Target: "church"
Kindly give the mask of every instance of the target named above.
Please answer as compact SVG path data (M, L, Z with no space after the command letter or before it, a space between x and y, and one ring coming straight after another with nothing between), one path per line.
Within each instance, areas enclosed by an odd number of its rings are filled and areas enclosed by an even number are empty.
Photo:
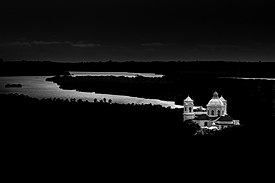
M226 128L233 125L240 125L239 120L235 120L230 116L228 115L227 110L227 101L223 97L219 97L217 92L214 92L212 99L211 98L205 108L201 107L203 106L194 106L194 101L188 96L184 101L183 115L183 119L184 121L188 120L192 120L200 125L201 128L217 129L221 129Z

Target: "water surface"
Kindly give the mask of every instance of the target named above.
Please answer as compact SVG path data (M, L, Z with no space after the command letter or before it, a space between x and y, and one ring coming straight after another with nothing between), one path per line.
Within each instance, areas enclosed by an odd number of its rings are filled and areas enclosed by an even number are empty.
M149 99L119 95L105 94L85 92L82 92L74 90L66 90L60 89L58 85L52 82L45 81L47 80L45 79L52 76L11 76L7 77L0 77L0 94L4 94L15 93L22 94L41 99L42 98L55 98L70 99L72 98L86 100L93 103L94 99L102 100L103 98L110 99L115 103L128 104L126 103L143 104L147 104L160 105L166 107L177 108L181 108L182 106L177 105L172 101L166 101L155 99ZM11 84L15 83L19 83L23 85L22 88L5 88L5 85L9 83Z

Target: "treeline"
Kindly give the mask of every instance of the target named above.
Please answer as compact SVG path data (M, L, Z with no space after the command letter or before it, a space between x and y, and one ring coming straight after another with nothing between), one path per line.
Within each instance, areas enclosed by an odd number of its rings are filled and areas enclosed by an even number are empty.
M156 61L148 62L137 62L133 61L125 62L116 62L112 61L104 62L90 62L68 63L61 62L39 61L1 61L0 74L3 75L52 75L61 74L65 71L93 71L100 72L98 71L127 72L150 72L168 75L172 75L179 74L188 76L192 75L217 76L222 77L220 76L228 77L226 76L247 77L275 77L275 75L272 68L275 68L275 63L271 62L236 62L214 61L198 61L188 62L180 61L160 62Z
M181 140L187 137L193 136L198 129L197 126L182 123L182 111L158 106L149 105L119 104L113 103L108 100L96 100L92 103L86 101L70 99L72 100L55 99L35 99L24 95L12 94L7 95L0 95L2 107L1 112L1 125L7 139L15 139L26 138L32 141L37 139L42 140L71 140L73 141L78 140L87 142L100 141L124 141L130 143L136 141L153 141L172 140L174 141Z

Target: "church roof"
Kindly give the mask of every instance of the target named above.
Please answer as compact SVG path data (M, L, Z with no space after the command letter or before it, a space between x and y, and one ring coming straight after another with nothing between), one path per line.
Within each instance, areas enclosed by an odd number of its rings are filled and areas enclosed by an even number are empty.
M218 97L218 99L212 99L208 102L207 107L212 106L224 106L223 101L222 103L222 99L221 101Z
M188 102L193 102L193 101L189 96L183 101Z
M234 123L232 122L216 122L215 126L216 125L227 125L225 126L230 125L234 125Z
M222 101L226 101L223 97L222 95L219 99Z
M205 114L201 114L203 115L197 115L195 119L196 120L210 120L209 116Z
M228 115L224 116L222 116L216 121L227 122L233 122L234 119L230 116Z
M224 106L223 101L218 97L218 93L216 92L214 92L212 99L208 102L207 107L212 106Z
M211 119L211 121L216 121L219 117L220 116L216 116L210 117L209 115L209 119Z

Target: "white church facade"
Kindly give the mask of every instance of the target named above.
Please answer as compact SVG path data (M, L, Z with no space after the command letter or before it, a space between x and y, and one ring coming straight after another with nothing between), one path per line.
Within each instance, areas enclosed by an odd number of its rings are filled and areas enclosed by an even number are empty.
M239 120L235 120L230 116L228 115L227 110L227 102L223 97L219 97L217 92L214 92L213 96L210 100L206 106L206 108L200 107L202 106L194 106L194 101L188 96L184 101L183 116L183 120L185 121L190 119L197 123L203 128L221 129L234 125L239 125Z

